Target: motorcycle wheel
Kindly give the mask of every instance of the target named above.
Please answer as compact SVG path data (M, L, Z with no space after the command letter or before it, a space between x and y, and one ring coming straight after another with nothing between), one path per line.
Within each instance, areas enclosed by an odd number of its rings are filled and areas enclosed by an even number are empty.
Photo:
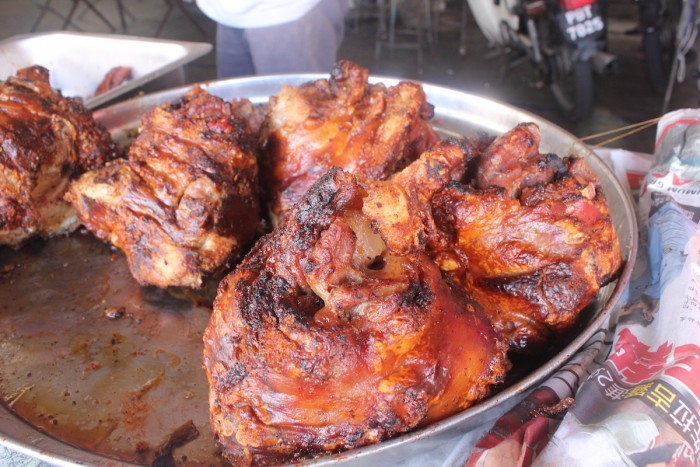
M677 24L681 14L682 4L681 0L668 0L660 10L658 5L654 8L649 7L646 3L641 5L641 9L648 8L656 16L653 20L657 26L645 28L642 41L648 79L654 92L658 94L665 94L675 54L675 40ZM645 11L641 11L639 15L644 15ZM646 13L647 17L651 13Z
M654 31L655 32L645 33L643 37L643 47L646 64L647 75L649 79L652 90L658 94L664 94L668 83L668 78L670 67L664 59L658 32Z
M559 61L555 59L550 88L552 93L561 111L566 118L574 122L582 120L588 117L591 114L594 91L593 86L593 74L591 65L589 60L581 61L575 61L566 67L563 67Z

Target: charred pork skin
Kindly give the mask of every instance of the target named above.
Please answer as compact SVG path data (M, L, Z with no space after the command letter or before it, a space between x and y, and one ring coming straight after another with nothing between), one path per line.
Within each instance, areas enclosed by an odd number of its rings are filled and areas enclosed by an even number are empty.
M451 184L431 199L436 224L444 236L442 242L433 245L432 254L447 277L469 294L483 307L498 331L516 351L535 351L542 348L574 325L581 311L603 286L615 278L621 266L620 246L606 201L597 177L583 158L573 156L562 159L555 155L539 153L540 134L536 124L525 123L495 139L475 160L477 167L474 179Z
M332 71L330 78L313 81L297 87L285 85L279 94L270 98L270 111L260 137L263 145L261 168L263 185L268 192L271 213L275 219L284 215L324 173L332 167L339 167L346 171L372 180L383 180L400 170L439 140L429 123L434 109L427 101L421 85L404 81L392 87L368 83L368 70L348 61L340 61Z
M210 409L212 429L226 457L236 465L280 463L374 443L424 424L439 420L471 405L487 396L503 379L509 367L505 344L501 343L477 303L444 281L438 268L425 252L426 227L423 222L431 193L463 173L461 147L446 142L427 153L390 181L368 181L335 168L320 178L291 211L283 225L259 241L240 265L220 283L212 317L204 335L204 363L210 383ZM418 189L414 177L428 176Z
M205 276L219 271L238 255L259 229L259 189L255 145L257 136L251 132L245 119L236 110L247 107L227 102L197 87L177 103L160 106L146 113L142 120L142 130L129 149L128 160L120 160L101 169L86 173L71 185L67 198L72 202L85 226L99 238L112 243L125 253L133 276L141 285L200 287Z
M94 120L90 112L77 100L64 97L50 86L48 69L38 66L18 70L16 76L0 83L0 245L18 247L34 236L48 237L71 232L81 225L74 210L63 198L70 182L84 172L98 168L119 155L119 149L103 126Z

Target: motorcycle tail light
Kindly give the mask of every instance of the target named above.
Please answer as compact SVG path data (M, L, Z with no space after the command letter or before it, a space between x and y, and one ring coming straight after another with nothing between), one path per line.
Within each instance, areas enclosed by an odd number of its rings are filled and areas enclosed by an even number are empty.
M524 5L526 14L529 18L537 17L542 15L547 12L547 8L545 0L527 0Z
M568 10L572 10L580 8L584 6L589 5L595 3L595 0L560 0L560 5L563 9Z

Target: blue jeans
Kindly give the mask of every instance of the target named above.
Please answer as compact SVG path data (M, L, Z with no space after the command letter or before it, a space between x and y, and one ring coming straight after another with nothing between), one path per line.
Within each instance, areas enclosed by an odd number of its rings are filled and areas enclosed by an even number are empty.
M263 74L318 72L329 73L336 61L338 49L343 39L344 31L344 18L348 8L348 0L322 0L301 18L295 21L269 27L246 29L229 28L220 24L217 26L216 49L217 71L219 78Z

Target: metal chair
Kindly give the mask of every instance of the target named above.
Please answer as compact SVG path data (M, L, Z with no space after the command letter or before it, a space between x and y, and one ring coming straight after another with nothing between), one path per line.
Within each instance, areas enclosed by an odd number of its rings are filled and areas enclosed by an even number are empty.
M166 10L162 19L158 27L156 32L155 37L159 37L171 15L174 8L178 7L194 26L199 30L203 37L206 37L206 32L202 26L198 23L192 15L187 9L183 3L183 0L164 0L167 6ZM189 1L186 3L194 3Z
M131 21L136 21L136 16L125 6L123 4L121 0L116 0L119 16L120 14L120 22L122 27L122 31L126 31L126 17L129 17ZM91 11L89 7L87 7L78 15L78 19L82 20L84 18L85 14ZM101 0L92 0L93 5L97 5Z
M47 0L42 4L35 0L34 2L40 9L39 15L31 28L31 32L35 32L45 16L49 12L64 20L62 28L64 30L70 26L78 31L82 31L80 27L76 25L73 21L74 16L78 8L81 3L85 5L87 10L91 11L109 28L111 32L116 32L117 28L113 25L95 5L93 0L73 0L70 8L66 16L51 5L51 0ZM121 0L115 0L120 14L122 30L126 28L124 13L124 9Z
M432 9L431 0L422 0L422 10L418 21L416 27L412 28L397 28L398 6L400 0L389 0L388 9L386 4L386 0L377 0L379 22L375 44L375 59L380 59L382 48L397 49L415 49L417 53L417 59L419 71L422 67L423 59L423 34L425 33L426 39L429 44L433 42L434 37L433 32ZM397 38L401 35L401 39Z

